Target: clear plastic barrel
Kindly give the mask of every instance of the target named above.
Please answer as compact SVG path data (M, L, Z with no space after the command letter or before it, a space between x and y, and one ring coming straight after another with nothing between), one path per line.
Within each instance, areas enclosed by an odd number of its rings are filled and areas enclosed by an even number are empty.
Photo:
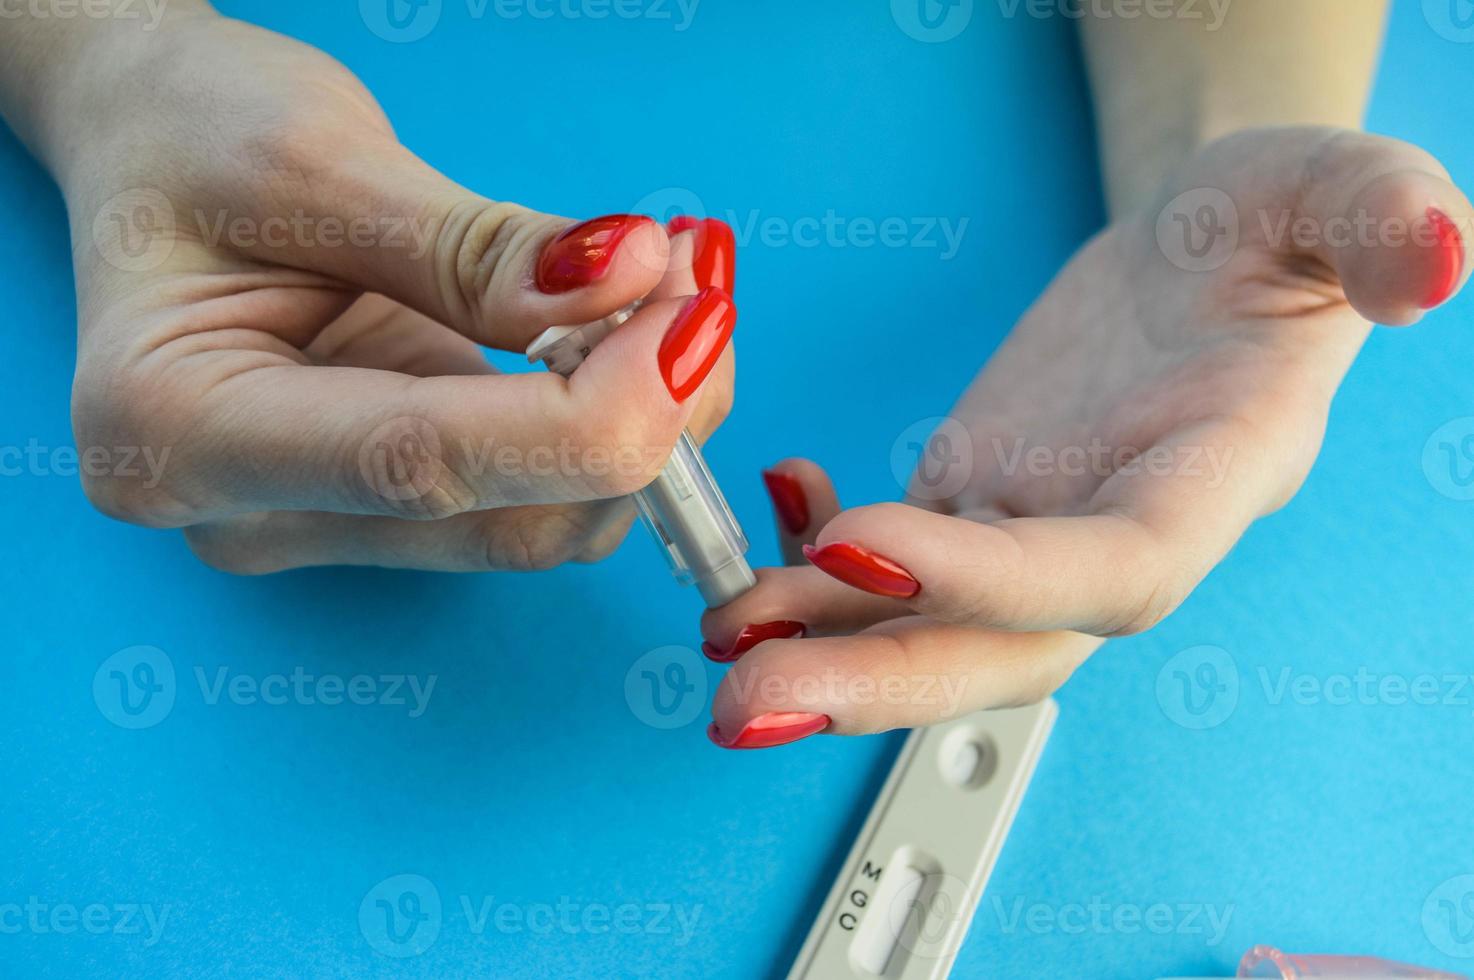
M682 584L697 584L710 606L723 605L757 583L744 557L749 544L689 432L682 432L666 465L650 485L634 496L643 520L664 551L676 577Z
M665 467L649 486L634 495L642 519L665 554L677 580L684 585L695 584L710 607L723 606L757 584L755 576L745 558L748 542L689 432L682 432ZM551 370L568 378L598 343L638 309L637 303L602 321L571 327L552 327L539 336L528 349L529 360L543 362Z

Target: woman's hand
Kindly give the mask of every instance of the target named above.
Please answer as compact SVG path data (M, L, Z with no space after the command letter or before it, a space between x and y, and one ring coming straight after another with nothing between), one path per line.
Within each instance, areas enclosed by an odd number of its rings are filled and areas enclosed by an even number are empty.
M745 655L723 683L714 703L714 740L737 747L776 744L819 731L854 734L933 723L975 709L1033 702L1053 692L1104 638L1148 630L1177 606L1257 518L1282 506L1296 493L1319 451L1330 402L1373 322L1407 325L1450 297L1468 276L1462 238L1474 211L1435 159L1408 144L1347 131L1276 128L1244 132L1208 146L1178 172L1154 205L1113 225L1082 249L1035 304L956 407L912 485L908 504L879 504L841 512L827 478L811 463L790 460L768 473L790 562L803 545L812 565L763 570L757 589L702 621L710 655L723 660Z
M345 68L315 49L199 8L151 33L91 38L72 90L56 96L45 131L31 135L64 188L73 225L81 327L73 419L78 447L146 447L163 466L159 473L88 478L89 499L112 516L154 527L183 527L194 551L214 566L249 574L327 562L455 570L531 569L604 556L618 544L633 518L626 496L653 478L685 425L703 439L725 418L733 391L731 234L720 223L683 221L668 232L646 217L616 215L580 224L474 195L437 173L400 144L373 98ZM592 322L646 296L653 300L597 350L570 381L542 371L501 377L482 357L482 345L520 353L547 325ZM535 149L509 147L535 167Z

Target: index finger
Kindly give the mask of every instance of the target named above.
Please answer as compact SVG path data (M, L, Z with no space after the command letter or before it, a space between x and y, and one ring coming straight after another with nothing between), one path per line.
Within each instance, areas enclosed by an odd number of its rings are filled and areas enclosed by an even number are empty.
M913 611L944 622L1018 631L1069 629L1105 636L1129 634L1150 628L1172 611L1235 543L1249 523L1272 507L1280 471L1253 447L1253 437L1230 422L1210 422L1183 430L1149 450L1178 462L1161 470L1118 471L1106 481L1080 516L1025 517L982 524L898 504L884 504L843 512L824 529L809 557L816 566L853 588L902 600ZM1227 462L1223 471L1189 469L1180 463L1185 452L1210 449Z
M87 487L97 506L117 517L155 526L179 526L264 510L319 510L431 520L503 505L568 502L622 496L643 487L659 470L692 410L695 394L726 348L737 316L729 295L709 289L695 296L649 304L599 346L570 381L543 371L517 375L418 377L364 368L308 365L285 349L211 349L239 338L241 331L225 331L189 338L191 350L156 351L116 377L79 379L80 398L99 400L80 415L110 430L99 443L168 447L168 462L154 485L111 479Z

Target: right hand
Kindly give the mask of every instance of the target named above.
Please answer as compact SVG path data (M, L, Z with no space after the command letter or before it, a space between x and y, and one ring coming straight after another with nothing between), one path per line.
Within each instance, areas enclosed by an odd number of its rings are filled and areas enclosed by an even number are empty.
M634 517L626 496L655 477L684 426L702 440L723 420L732 400L731 234L720 222L682 222L669 234L649 218L621 215L580 224L472 195L401 146L373 98L345 68L314 48L204 11L167 20L157 33L100 41L72 100L81 110L64 155L48 154L72 215L80 321L73 413L78 449L143 447L160 467L84 476L88 498L111 516L153 527L183 527L194 551L211 565L243 574L322 564L366 564L451 570L534 569L602 557L618 545ZM592 322L646 296L652 300L594 353L570 381L545 372L501 376L483 360L481 345L520 353L547 325Z

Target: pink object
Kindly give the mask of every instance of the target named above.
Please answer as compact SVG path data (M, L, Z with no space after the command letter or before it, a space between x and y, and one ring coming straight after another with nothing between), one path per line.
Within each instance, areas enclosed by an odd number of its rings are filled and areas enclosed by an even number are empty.
M1470 980L1466 975L1449 973L1369 957L1315 954L1287 954L1270 946L1260 945L1254 947L1245 954L1238 967L1237 977L1262 977L1295 980L1302 978L1341 978L1345 980L1399 980L1403 978L1422 980Z

